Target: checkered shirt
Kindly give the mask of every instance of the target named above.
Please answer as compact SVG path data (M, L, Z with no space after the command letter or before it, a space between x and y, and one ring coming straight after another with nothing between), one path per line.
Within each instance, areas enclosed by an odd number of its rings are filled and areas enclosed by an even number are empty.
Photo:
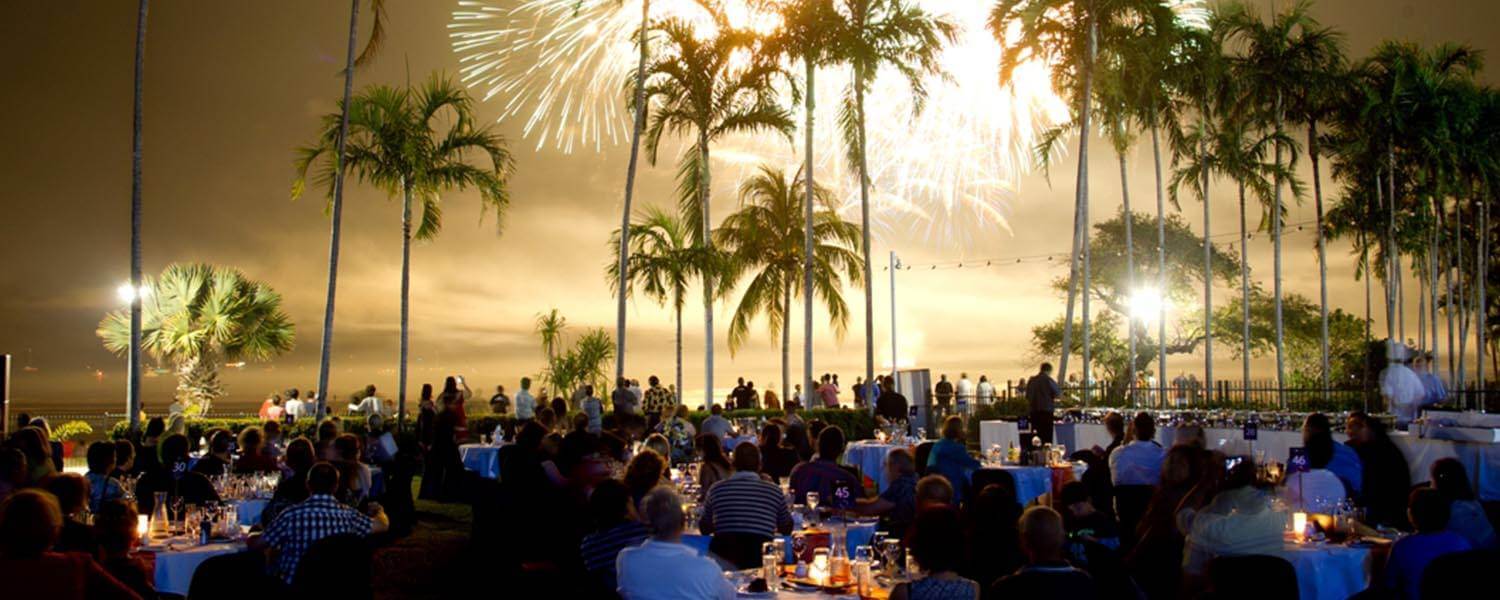
M342 504L331 495L318 494L281 512L265 531L263 538L266 543L280 552L277 561L277 571L285 582L291 584L300 560L314 543L326 537L342 534L368 535L372 528L372 520L367 516Z

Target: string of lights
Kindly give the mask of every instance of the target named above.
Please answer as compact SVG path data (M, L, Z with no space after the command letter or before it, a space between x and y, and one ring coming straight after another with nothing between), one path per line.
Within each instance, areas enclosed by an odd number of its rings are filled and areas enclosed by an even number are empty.
M952 261L945 261L917 264L899 264L896 268L900 270L940 270L990 268L1068 260L1071 255L1068 251L1048 253L986 258L967 259ZM1295 223L1288 223L1283 226L1283 235L1308 230L1317 223L1314 219ZM1240 231L1235 230L1213 234L1208 239L1238 238ZM1247 240L1255 240L1258 236L1269 238L1269 233L1247 233ZM882 272L889 272L891 267L882 267Z

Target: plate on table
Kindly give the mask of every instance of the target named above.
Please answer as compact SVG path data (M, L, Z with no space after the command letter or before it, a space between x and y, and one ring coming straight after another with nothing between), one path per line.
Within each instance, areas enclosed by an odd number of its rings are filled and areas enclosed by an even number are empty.
M738 598L776 598L776 590L771 590L766 587L766 581L761 578L757 578L735 587Z

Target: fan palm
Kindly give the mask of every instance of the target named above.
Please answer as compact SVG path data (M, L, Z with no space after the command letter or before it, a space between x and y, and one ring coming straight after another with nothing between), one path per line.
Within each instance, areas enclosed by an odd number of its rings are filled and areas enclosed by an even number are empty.
M712 250L710 151L713 143L727 135L773 131L790 138L794 125L790 116L778 103L772 81L784 74L777 65L752 52L758 38L754 33L734 28L720 11L709 5L716 27L699 27L680 19L667 19L654 27L664 35L663 53L651 61L646 70L644 101L654 106L644 135L649 162L656 164L663 133L691 134L693 141L680 158L678 168L679 207L685 219L695 226L691 231L693 242ZM704 272L705 356L705 406L713 402L713 301L717 290L712 272ZM748 65L739 59L749 53Z
M606 277L615 293L630 297L637 289L659 304L671 304L675 323L675 378L678 404L682 399L683 382L682 371L682 315L689 283L695 279L706 279L705 275L722 269L722 260L705 246L692 242L697 225L678 215L650 206L631 224L629 265L626 271L629 276L622 293L617 269L607 270ZM610 246L617 243L621 232L615 231Z
M751 277L732 318L728 332L728 343L732 353L745 343L754 320L762 314L766 316L772 338L780 336L782 355L782 389L790 389L789 358L790 329L788 324L793 296L818 297L828 311L835 336L842 337L848 329L849 309L842 295L844 281L858 285L864 276L860 257L855 249L861 238L859 227L840 218L832 208L828 190L815 187L815 200L819 206L811 235L817 240L812 255L814 282L810 288L798 279L804 268L804 247L803 196L798 191L802 176L790 181L783 171L763 165L759 173L743 182L740 189L741 208L729 216L715 232L716 243L726 255L729 270L723 279L725 285L734 285L743 275Z
M473 101L464 89L448 78L436 73L419 87L396 88L372 85L347 104L350 122L345 151L347 167L370 183L402 201L402 240L400 358L398 368L398 421L404 419L407 377L411 240L433 240L442 228L442 195L447 192L477 189L485 213L493 209L498 233L510 200L507 183L514 164L503 137L490 126L477 125L473 113ZM340 140L342 112L324 116L324 128L315 144L299 149L294 197L302 193L309 170L317 163L319 183L328 184L334 180L334 151ZM421 202L420 221L413 232L413 201Z
M324 316L317 388L317 400L316 415L324 414L330 370L338 266L341 242L341 220L342 216L345 148L343 143L348 131L348 115L342 108L349 105L353 92L354 70L371 62L384 43L385 0L371 0L371 9L373 20L370 34L357 58L355 52L358 29L359 0L351 0L350 20L345 67L342 72L344 80L338 141L334 151L335 160L332 196L329 212L331 216L328 282Z
M129 309L109 313L100 323L97 333L108 350L119 354L131 350L133 334L141 336L141 347L158 361L172 364L179 378L178 397L200 415L224 392L217 379L217 371L223 363L244 360L267 360L292 349L295 339L294 326L281 308L281 296L267 285L249 279L237 269L194 263L169 265L155 281L146 280L137 301L143 305L142 322L137 330L133 325Z
M926 95L924 77L942 72L939 59L944 46L956 40L957 26L905 0L840 0L842 21L835 51L840 62L847 63L851 70L851 83L843 101L839 117L849 164L855 167L860 180L861 232L865 318L865 381L874 381L873 283L871 255L869 191L870 187L867 159L865 100L867 91L883 70L889 68L905 78L915 99L914 108L920 112ZM874 384L864 387L867 406L874 408ZM803 285L813 286L813 266L808 263ZM805 309L810 315L813 302L810 294L805 297ZM809 359L806 385L811 386L812 371ZM811 354L810 337L806 353Z

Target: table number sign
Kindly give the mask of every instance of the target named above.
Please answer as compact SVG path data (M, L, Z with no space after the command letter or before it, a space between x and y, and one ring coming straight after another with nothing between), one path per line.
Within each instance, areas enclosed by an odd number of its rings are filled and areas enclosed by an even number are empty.
M1289 447L1288 473L1308 472L1310 469L1310 463L1306 452L1306 448L1302 447Z
M1247 441L1254 441L1258 439L1258 422L1253 420L1245 423L1243 427L1243 439Z

